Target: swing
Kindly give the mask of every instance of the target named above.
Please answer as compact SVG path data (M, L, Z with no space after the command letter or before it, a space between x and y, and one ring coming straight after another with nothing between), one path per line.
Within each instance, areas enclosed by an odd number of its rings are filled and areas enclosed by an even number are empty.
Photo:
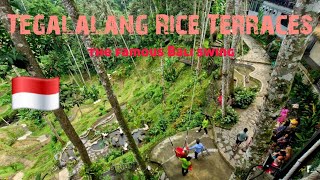
M172 143L170 136L169 139L174 151L177 158L186 158L188 156L189 152L188 143L187 145L188 131L190 129L187 129L187 134L185 138L185 142L183 146L184 147L177 146L179 147L174 147L173 142ZM165 87L164 84L164 77L163 73L164 73L163 63L163 59L161 57L161 61L162 77L162 84L164 88L163 89L163 98L164 96ZM163 101L163 107L165 103L165 98ZM193 96L194 96L194 90L193 92ZM190 116L189 114L189 118L190 120ZM162 49L162 44L161 47ZM192 99L193 102L193 97Z
M186 158L188 156L189 152L189 148L187 143L188 133L188 128L187 130L187 134L185 140L184 146L182 147L179 146L174 148L174 151L177 158ZM173 147L174 147L173 142L172 143L170 136L169 138L170 142L172 146Z
M188 132L189 128L187 128L187 133L185 138L185 142L182 148L178 146L179 147L174 148L173 141L172 143L170 136L169 139L171 144L174 149L175 154L177 158L185 158L187 157L189 153L189 149L187 141L188 136ZM190 120L192 109L194 101L195 92L196 82L196 78L197 80L199 76L200 58L198 55L198 59L196 71L196 77L194 81L193 86L192 96L190 109L189 114L189 120ZM161 58L162 79L163 91L163 95L165 98L164 89L165 91L164 78L164 73L163 62L163 58ZM202 48L202 45L205 38L205 33L203 33L204 31L202 33L201 31L200 44L200 48ZM204 27L201 29L207 28L208 18L206 22L205 23L205 27L203 23L202 27ZM194 56L192 56L191 69L193 66L193 62ZM192 170L192 165L190 165L188 170ZM206 10L206 13L209 14L209 12L210 11ZM165 100L163 100L163 107L165 103ZM195 47L195 42L196 38L194 40L194 45ZM211 0L210 3L209 8L211 5ZM162 44L161 47L162 49ZM204 17L203 18L204 20Z

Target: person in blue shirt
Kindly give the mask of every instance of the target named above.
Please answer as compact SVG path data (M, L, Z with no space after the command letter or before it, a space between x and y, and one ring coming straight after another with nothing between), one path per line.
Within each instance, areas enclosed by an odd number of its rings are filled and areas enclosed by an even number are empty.
M205 150L205 146L201 143L200 144L200 139L196 139L196 144L189 149L189 150L193 150L194 148L195 154L195 159L198 159L198 154L204 150Z

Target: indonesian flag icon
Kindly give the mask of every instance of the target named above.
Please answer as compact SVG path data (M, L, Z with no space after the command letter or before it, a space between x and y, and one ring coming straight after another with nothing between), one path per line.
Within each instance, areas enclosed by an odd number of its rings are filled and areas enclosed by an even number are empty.
M49 111L58 109L60 104L59 101L59 78L47 79L38 78L30 77L17 77L12 79L12 109L16 109L25 108L41 110Z

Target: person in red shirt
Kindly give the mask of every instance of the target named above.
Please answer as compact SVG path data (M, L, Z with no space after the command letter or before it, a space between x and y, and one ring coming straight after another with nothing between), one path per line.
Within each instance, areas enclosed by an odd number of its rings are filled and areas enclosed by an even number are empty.
M222 91L220 89L220 93L218 97L218 103L221 107L222 105Z

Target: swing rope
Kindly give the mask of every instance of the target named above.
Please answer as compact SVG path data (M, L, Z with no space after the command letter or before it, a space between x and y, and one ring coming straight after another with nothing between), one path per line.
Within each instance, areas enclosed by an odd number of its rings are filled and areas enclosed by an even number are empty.
M208 13L210 12L211 4L212 1L209 2L210 6L208 7L206 6L203 16L202 21L202 30L200 39L200 43L199 48L202 48L202 45L204 41L206 32L207 25L205 25L209 22L207 21L206 20L204 24L203 22ZM195 93L196 85L199 76L200 64L200 57L198 56L196 71L196 78L194 80L192 96L190 110L189 109L189 114L188 121L190 121L191 117L192 110L193 106ZM208 3L208 0L205 2ZM192 66L191 67L192 69Z

